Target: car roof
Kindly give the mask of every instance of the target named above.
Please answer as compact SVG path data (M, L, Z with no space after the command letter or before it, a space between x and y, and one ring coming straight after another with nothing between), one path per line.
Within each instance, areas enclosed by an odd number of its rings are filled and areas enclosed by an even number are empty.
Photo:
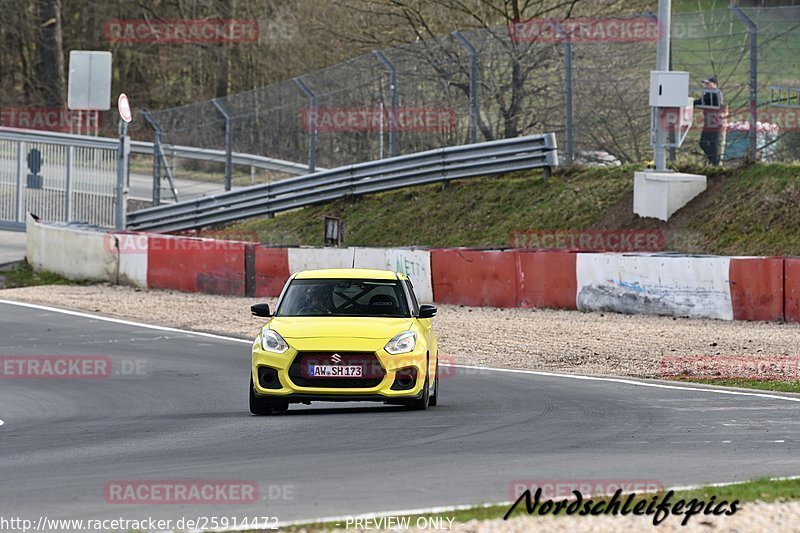
M294 279L363 279L386 280L407 279L405 275L392 271L386 270L355 268L339 268L337 269L323 269L307 270L299 272L294 276Z

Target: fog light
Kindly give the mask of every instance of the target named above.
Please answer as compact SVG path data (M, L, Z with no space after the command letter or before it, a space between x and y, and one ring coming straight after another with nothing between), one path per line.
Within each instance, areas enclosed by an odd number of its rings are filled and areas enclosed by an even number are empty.
M266 366L260 366L258 369L258 376L260 388L269 389L278 389L282 388L278 375L277 370Z
M391 387L391 390L409 390L414 388L417 380L417 371L416 367L406 367L396 371L394 381Z

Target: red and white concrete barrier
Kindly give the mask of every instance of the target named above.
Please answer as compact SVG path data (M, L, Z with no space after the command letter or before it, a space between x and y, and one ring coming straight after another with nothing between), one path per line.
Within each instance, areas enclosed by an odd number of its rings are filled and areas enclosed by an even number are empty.
M29 217L27 258L35 269L53 271L71 279L103 281L145 287L253 297L276 297L291 274L301 270L321 268L371 268L401 271L410 277L421 301L478 306L549 308L739 320L783 320L800 322L800 258L691 256L664 254L582 253L563 251L483 250L478 249L276 248L250 242L128 232L103 232L64 226L41 224Z

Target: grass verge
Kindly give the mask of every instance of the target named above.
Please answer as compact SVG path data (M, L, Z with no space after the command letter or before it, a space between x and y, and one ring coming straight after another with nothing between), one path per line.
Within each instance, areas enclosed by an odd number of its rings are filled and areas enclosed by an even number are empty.
M777 502L800 500L800 479L769 479L765 478L742 483L720 486L707 486L689 490L676 491L672 497L671 502L682 500L688 501L695 499L707 502L713 497L716 502L737 500L743 503L756 501ZM467 522L473 520L501 520L511 505L484 505L425 515L398 515L410 517L412 525L418 517L433 517L447 519L452 518L454 522ZM288 531L325 531L345 527L345 522L330 522L326 523L311 523L296 525L284 529ZM524 502L515 508L510 518L527 515ZM650 501L654 493L635 498ZM691 518L699 521L703 519L702 513ZM594 501L609 501L605 498L593 498ZM670 520L682 520L681 516L673 516ZM622 498L623 502L627 495L623 493ZM529 516L539 516L537 512Z
M345 225L345 244L352 246L409 246L450 247L454 246L499 247L509 246L509 232L530 230L635 229L660 230L665 234L665 249L674 252L728 255L800 255L800 217L796 217L796 207L800 202L800 165L771 164L743 167L681 167L682 171L707 174L708 189L666 222L639 218L632 213L633 173L641 168L637 166L560 169L546 182L540 172L522 172L501 176L452 181L444 191L439 184L416 187L392 192L343 199L280 214L275 217L245 220L228 227L227 232L256 232L261 242L272 245L323 245L323 217L334 216L342 218Z
M27 261L22 261L15 269L4 272L0 272L0 289L5 288L12 288L41 285L86 285L92 282L79 282L70 280L52 272L44 271L35 272L31 266Z
M687 377L678 377L673 379L674 381L712 385L745 388L777 392L800 393L800 380L762 380L739 378L711 379L706 379Z

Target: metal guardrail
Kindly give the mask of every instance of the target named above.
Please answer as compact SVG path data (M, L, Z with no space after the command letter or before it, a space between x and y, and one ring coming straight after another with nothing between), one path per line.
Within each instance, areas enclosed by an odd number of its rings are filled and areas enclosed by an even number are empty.
M556 139L554 132L496 141L443 148L332 169L276 182L203 197L189 201L139 210L127 214L127 228L132 230L175 231L194 229L279 212L349 196L378 192L462 178L482 176L543 167L546 177L552 168L558 166Z
M116 149L120 140L116 138L96 137L81 135L14 128L0 127L1 138L9 140L59 144L68 144L79 147ZM249 166L267 170L297 175L305 175L308 171L308 165L250 154L233 152L231 162L235 165ZM226 151L219 150L164 144L165 155L195 160L224 163L226 158ZM153 155L154 146L153 142L137 141L131 141L131 153L136 154Z

